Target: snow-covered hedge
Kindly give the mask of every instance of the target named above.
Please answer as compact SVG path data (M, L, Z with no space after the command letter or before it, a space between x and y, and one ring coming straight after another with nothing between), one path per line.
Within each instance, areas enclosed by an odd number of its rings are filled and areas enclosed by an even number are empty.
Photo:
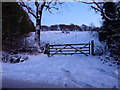
M4 52L2 54L2 61L6 63L16 63L23 62L29 59L28 58L27 56L24 56L17 54L12 55Z

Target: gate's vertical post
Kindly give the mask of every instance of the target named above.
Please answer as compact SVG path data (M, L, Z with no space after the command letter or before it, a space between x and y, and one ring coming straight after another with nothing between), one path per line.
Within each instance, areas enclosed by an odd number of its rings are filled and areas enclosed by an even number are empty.
M91 54L94 55L94 41L92 39L91 44Z
M91 52L90 47L90 41L89 44L89 56L90 54L90 50Z
M46 44L46 50L47 48L46 52L49 58L50 54L49 46L51 45L47 44Z

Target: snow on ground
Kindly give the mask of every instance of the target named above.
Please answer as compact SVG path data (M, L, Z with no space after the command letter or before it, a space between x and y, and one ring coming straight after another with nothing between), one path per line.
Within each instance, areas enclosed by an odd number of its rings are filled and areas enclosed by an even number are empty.
M44 86L45 87L54 87L59 88L57 87L76 88L117 88L118 86L118 76L116 72L118 72L117 67L109 66L105 64L104 64L100 61L99 56L95 56L75 55L67 55L69 56L61 55L56 55L52 57L48 57L48 56L44 54L34 55L20 54L23 55L27 55L29 58L29 60L21 63L12 64L8 63L2 63L3 75L3 87L10 87L11 85L7 84L9 83L4 80L8 81L12 79L14 83L15 81L24 82L24 85L17 85L17 87L26 87L30 86L31 87L36 88L34 87L40 88ZM94 40L96 44L97 45L101 44L100 43L96 37L92 37L92 35L88 32L70 32L70 34L65 34L61 32L55 31L57 32L48 31L50 32L41 32L41 38L42 42L47 42L52 44L65 43L77 43L88 42L92 40ZM25 86L25 82L29 85L27 85ZM14 87L16 86L14 85L12 86Z

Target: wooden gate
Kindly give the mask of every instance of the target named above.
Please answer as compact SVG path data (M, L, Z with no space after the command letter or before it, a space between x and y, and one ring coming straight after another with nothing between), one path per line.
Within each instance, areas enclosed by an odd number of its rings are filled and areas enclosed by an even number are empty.
M94 41L92 41L88 43L74 44L64 44L54 45L46 44L46 48L45 52L48 56L52 56L56 54L70 55L77 54L83 54L87 56L91 54L94 55Z

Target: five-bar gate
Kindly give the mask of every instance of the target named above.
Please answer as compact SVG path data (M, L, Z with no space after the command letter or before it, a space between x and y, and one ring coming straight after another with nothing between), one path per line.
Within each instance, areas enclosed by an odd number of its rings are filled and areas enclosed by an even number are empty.
M46 44L46 48L45 52L48 56L52 56L56 54L70 55L77 54L83 54L87 56L91 54L94 55L94 41L92 41L88 43L73 44L64 44L54 45Z

